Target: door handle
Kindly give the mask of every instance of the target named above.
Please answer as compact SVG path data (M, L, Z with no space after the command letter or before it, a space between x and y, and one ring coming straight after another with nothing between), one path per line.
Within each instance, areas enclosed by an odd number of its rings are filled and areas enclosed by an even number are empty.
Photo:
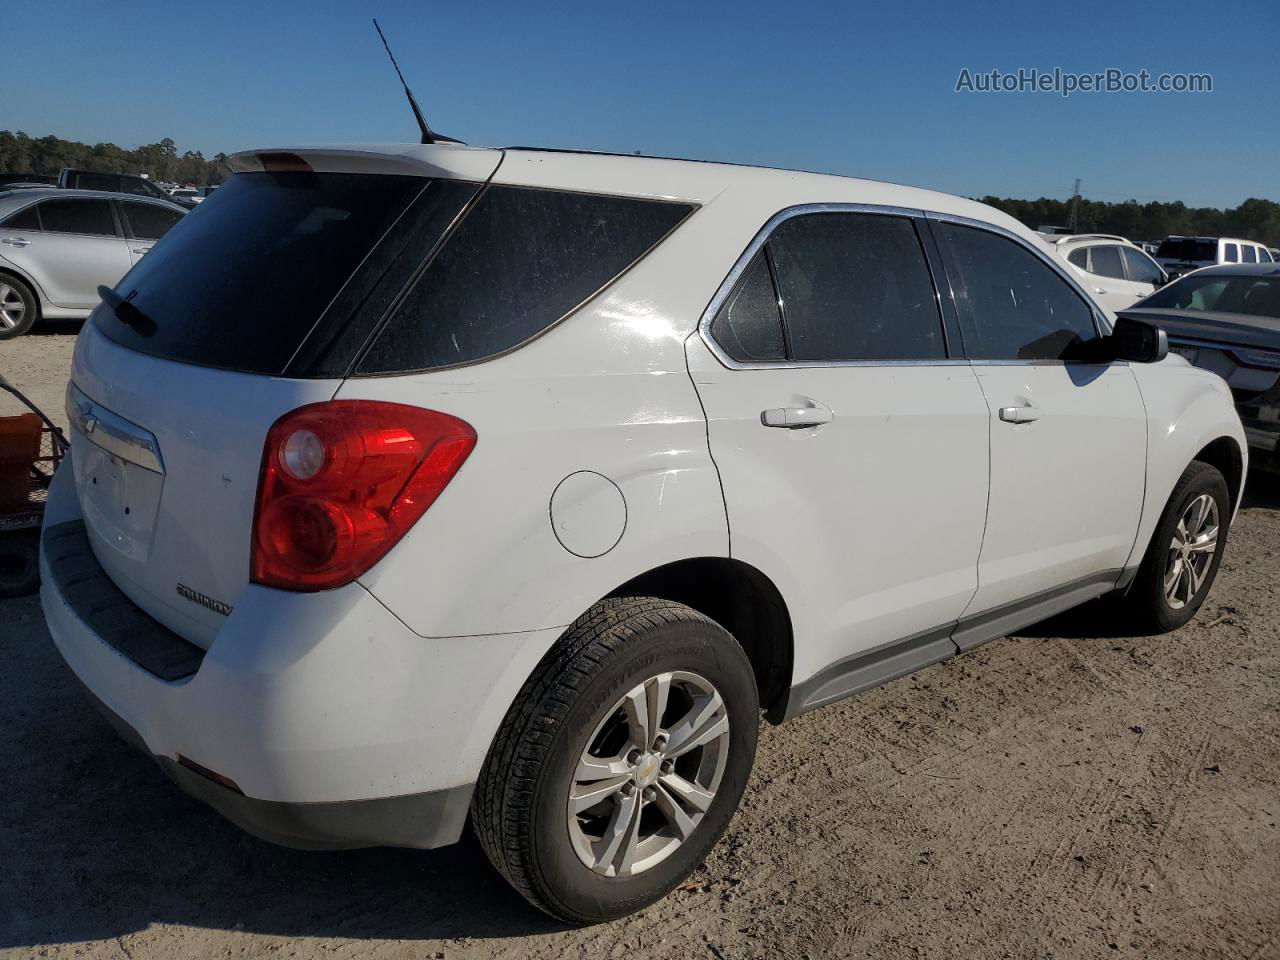
M1094 292L1098 294L1105 294L1109 292L1106 289L1094 287Z
M767 409L761 412L761 421L764 426L788 429L794 429L817 426L831 422L834 417L833 411L824 406L808 406L806 407L791 407Z
M132 252L140 255L150 251L153 248L150 246L145 246L147 247L132 248Z
M1000 408L998 414L1001 421L1012 423L1026 423L1033 422L1039 419L1041 414L1040 409L1032 405L1024 406L1010 406Z
M0 243L8 244L17 247L25 247L30 245L31 241L24 238L16 237L9 237L0 239Z

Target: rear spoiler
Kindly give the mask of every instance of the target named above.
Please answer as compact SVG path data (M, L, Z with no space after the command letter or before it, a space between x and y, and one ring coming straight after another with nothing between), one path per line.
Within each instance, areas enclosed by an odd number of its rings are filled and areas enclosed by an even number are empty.
M233 173L307 171L341 173L393 174L483 182L487 181L503 157L503 151L442 143L429 145L409 144L384 144L353 146L310 146L273 148L239 152L228 157L227 163Z

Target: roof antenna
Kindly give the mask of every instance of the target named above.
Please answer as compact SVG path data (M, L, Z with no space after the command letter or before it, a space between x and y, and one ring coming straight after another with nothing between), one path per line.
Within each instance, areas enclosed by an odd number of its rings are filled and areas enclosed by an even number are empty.
M403 87L417 123L421 131L421 144L450 143L462 143L462 141L432 131L427 122L414 96L408 86L376 18L373 18L373 23Z

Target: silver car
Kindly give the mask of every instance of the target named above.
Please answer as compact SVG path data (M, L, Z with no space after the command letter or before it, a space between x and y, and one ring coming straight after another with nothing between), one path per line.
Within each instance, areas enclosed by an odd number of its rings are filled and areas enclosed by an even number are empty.
M0 192L0 340L25 334L40 318L85 318L98 303L97 286L113 286L188 210L174 203L104 192L53 188L30 188Z

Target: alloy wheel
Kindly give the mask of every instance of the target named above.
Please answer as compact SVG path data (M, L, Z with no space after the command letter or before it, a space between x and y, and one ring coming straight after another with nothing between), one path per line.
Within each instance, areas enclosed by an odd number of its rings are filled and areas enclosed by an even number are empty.
M1219 530L1219 513L1216 499L1206 492L1192 500L1185 509L1175 528L1169 549L1164 580L1165 598L1172 609L1179 610L1192 603L1206 579L1217 549Z
M568 823L571 842L583 865L603 876L631 876L653 867L676 851L694 832L710 808L727 765L729 746L729 711L719 693L708 680L691 672L675 671L652 677L629 690L608 712L592 734L578 762L568 794Z
M26 303L16 288L7 283L0 282L0 329L16 329L21 323L26 311Z

